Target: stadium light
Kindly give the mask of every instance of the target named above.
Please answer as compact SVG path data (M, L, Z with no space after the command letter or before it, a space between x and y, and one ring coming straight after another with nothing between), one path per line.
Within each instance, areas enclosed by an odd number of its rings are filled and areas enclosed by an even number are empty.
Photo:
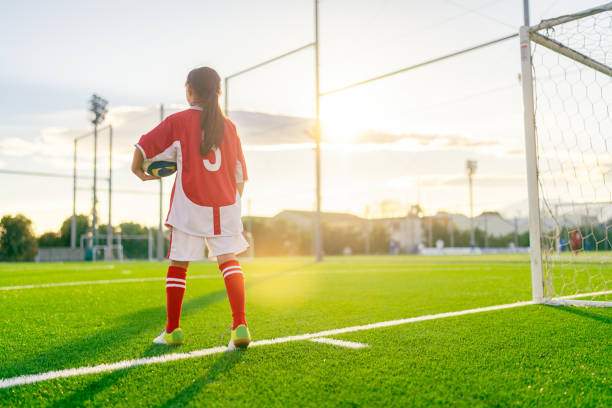
M469 189L470 213L470 246L473 247L475 246L474 221L473 206L473 175L477 168L477 161L473 160L467 160L466 165L466 169L468 173Z
M108 111L107 109L108 101L95 94L93 94L90 100L90 111L93 115L91 120L95 127L104 121L106 114Z

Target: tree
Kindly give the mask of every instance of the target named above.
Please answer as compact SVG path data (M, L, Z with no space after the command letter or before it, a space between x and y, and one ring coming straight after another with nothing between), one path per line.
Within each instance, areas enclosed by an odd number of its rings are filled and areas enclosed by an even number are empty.
M32 261L37 253L38 247L36 239L32 229L32 221L21 214L19 214L13 217L9 215L4 215L0 221L0 259L8 261Z
M370 250L372 254L386 254L389 252L389 248L391 239L390 234L387 228L382 225L376 225L371 229L370 236Z
M122 241L123 251L124 256L130 259L147 258L148 254L148 243L146 239L127 239ZM121 235L148 235L148 229L140 224L132 222L124 222L119 225L119 230L121 231Z
M62 246L62 242L60 237L58 233L54 232L47 232L38 237L38 244L39 248L46 247L58 247Z
M343 253L344 248L349 247L353 254L363 254L365 251L365 237L358 225L347 226L343 227L335 226L331 226L324 222L323 227L323 235L324 253L328 255L339 255Z
M78 248L80 241L80 237L88 232L89 228L89 217L86 215L80 214L76 216L76 244ZM60 236L61 246L69 247L71 242L71 228L72 216L69 216L62 224L60 230Z

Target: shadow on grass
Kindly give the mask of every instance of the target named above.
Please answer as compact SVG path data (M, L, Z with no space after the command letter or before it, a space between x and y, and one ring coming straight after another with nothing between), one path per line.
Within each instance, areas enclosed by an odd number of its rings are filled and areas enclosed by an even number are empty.
M162 327L165 320L166 306L145 309L121 316L111 323L111 327L96 331L78 338L72 338L67 341L42 351L28 358L5 362L0 367L4 378L20 375L34 374L43 371L71 368L78 362L82 364L93 364L92 360L104 352L111 352L118 347L131 343L145 332L149 332L156 327ZM182 310L182 317L195 313L207 306L227 299L226 290L219 290L191 300L184 302ZM255 286L284 275L294 272L313 264L310 262L290 269L281 271L247 282L246 288ZM142 357L154 356L169 353L177 350L151 346L144 351Z
M205 375L194 380L192 384L182 390L168 400L157 406L159 407L176 406L184 406L197 395L208 385L216 381L219 376L227 372L243 358L244 351L236 350L238 351L229 351L222 354L209 369ZM126 369L116 371L105 374L102 378L89 384L85 387L57 401L51 405L52 408L61 407L65 407L82 406L86 403L92 403L96 395L113 386L137 367L131 367ZM152 346L140 355L145 358L147 355L156 354L157 347ZM163 347L168 352L176 351L176 348Z
M84 337L74 338L50 348L28 358L18 360L3 366L4 377L36 373L54 369L71 368L75 362L82 362L79 364L92 364L91 360L103 353L112 351L117 348L131 343L145 332L149 332L156 327L162 327L165 320L165 306L146 309L122 316L110 324L110 327L93 332ZM184 302L182 315L185 316L193 313L206 306L225 299L226 295L225 290L221 290ZM150 355L162 354L158 348L153 349L147 348Z
M75 407L82 406L87 402L91 402L95 395L110 387L114 386L119 380L127 375L132 369L131 368L112 372L105 375L100 379L89 384L84 388L61 399L49 406L53 408L60 407Z
M52 404L51 407L67 407L82 406L87 402L91 402L95 395L113 386L119 381L130 373L135 367L128 368L107 373L100 379L89 384L85 387L73 393L68 395ZM165 354L180 351L180 348L153 344L140 354L139 358Z
M591 312L589 308L584 308L569 306L559 306L545 305L548 307L553 308L557 310L566 312L580 316L590 318L602 322L606 324L612 324L612 318L600 315L596 313Z
M156 406L156 408L167 407L180 407L185 406L206 388L210 384L217 382L219 377L232 369L235 365L241 361L246 351L237 350L235 351L228 351L222 354L214 363L203 376L197 378L188 386L166 401Z

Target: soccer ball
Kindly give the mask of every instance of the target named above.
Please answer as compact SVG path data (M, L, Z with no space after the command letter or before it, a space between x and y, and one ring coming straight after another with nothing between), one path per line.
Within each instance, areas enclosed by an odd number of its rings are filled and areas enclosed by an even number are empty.
M161 161L145 160L143 164L143 169L147 174L159 177L165 177L169 176L173 174L177 171L177 163L172 161Z

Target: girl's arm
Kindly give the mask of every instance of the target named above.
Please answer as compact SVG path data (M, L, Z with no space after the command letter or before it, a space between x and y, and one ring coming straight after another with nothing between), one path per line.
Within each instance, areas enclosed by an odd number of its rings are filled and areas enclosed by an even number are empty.
M240 197L242 197L244 188L244 182L240 182L236 184L237 189L239 193Z
M159 177L153 176L145 173L142 167L144 160L142 153L139 148L135 148L131 169L133 173L143 181L159 179Z

